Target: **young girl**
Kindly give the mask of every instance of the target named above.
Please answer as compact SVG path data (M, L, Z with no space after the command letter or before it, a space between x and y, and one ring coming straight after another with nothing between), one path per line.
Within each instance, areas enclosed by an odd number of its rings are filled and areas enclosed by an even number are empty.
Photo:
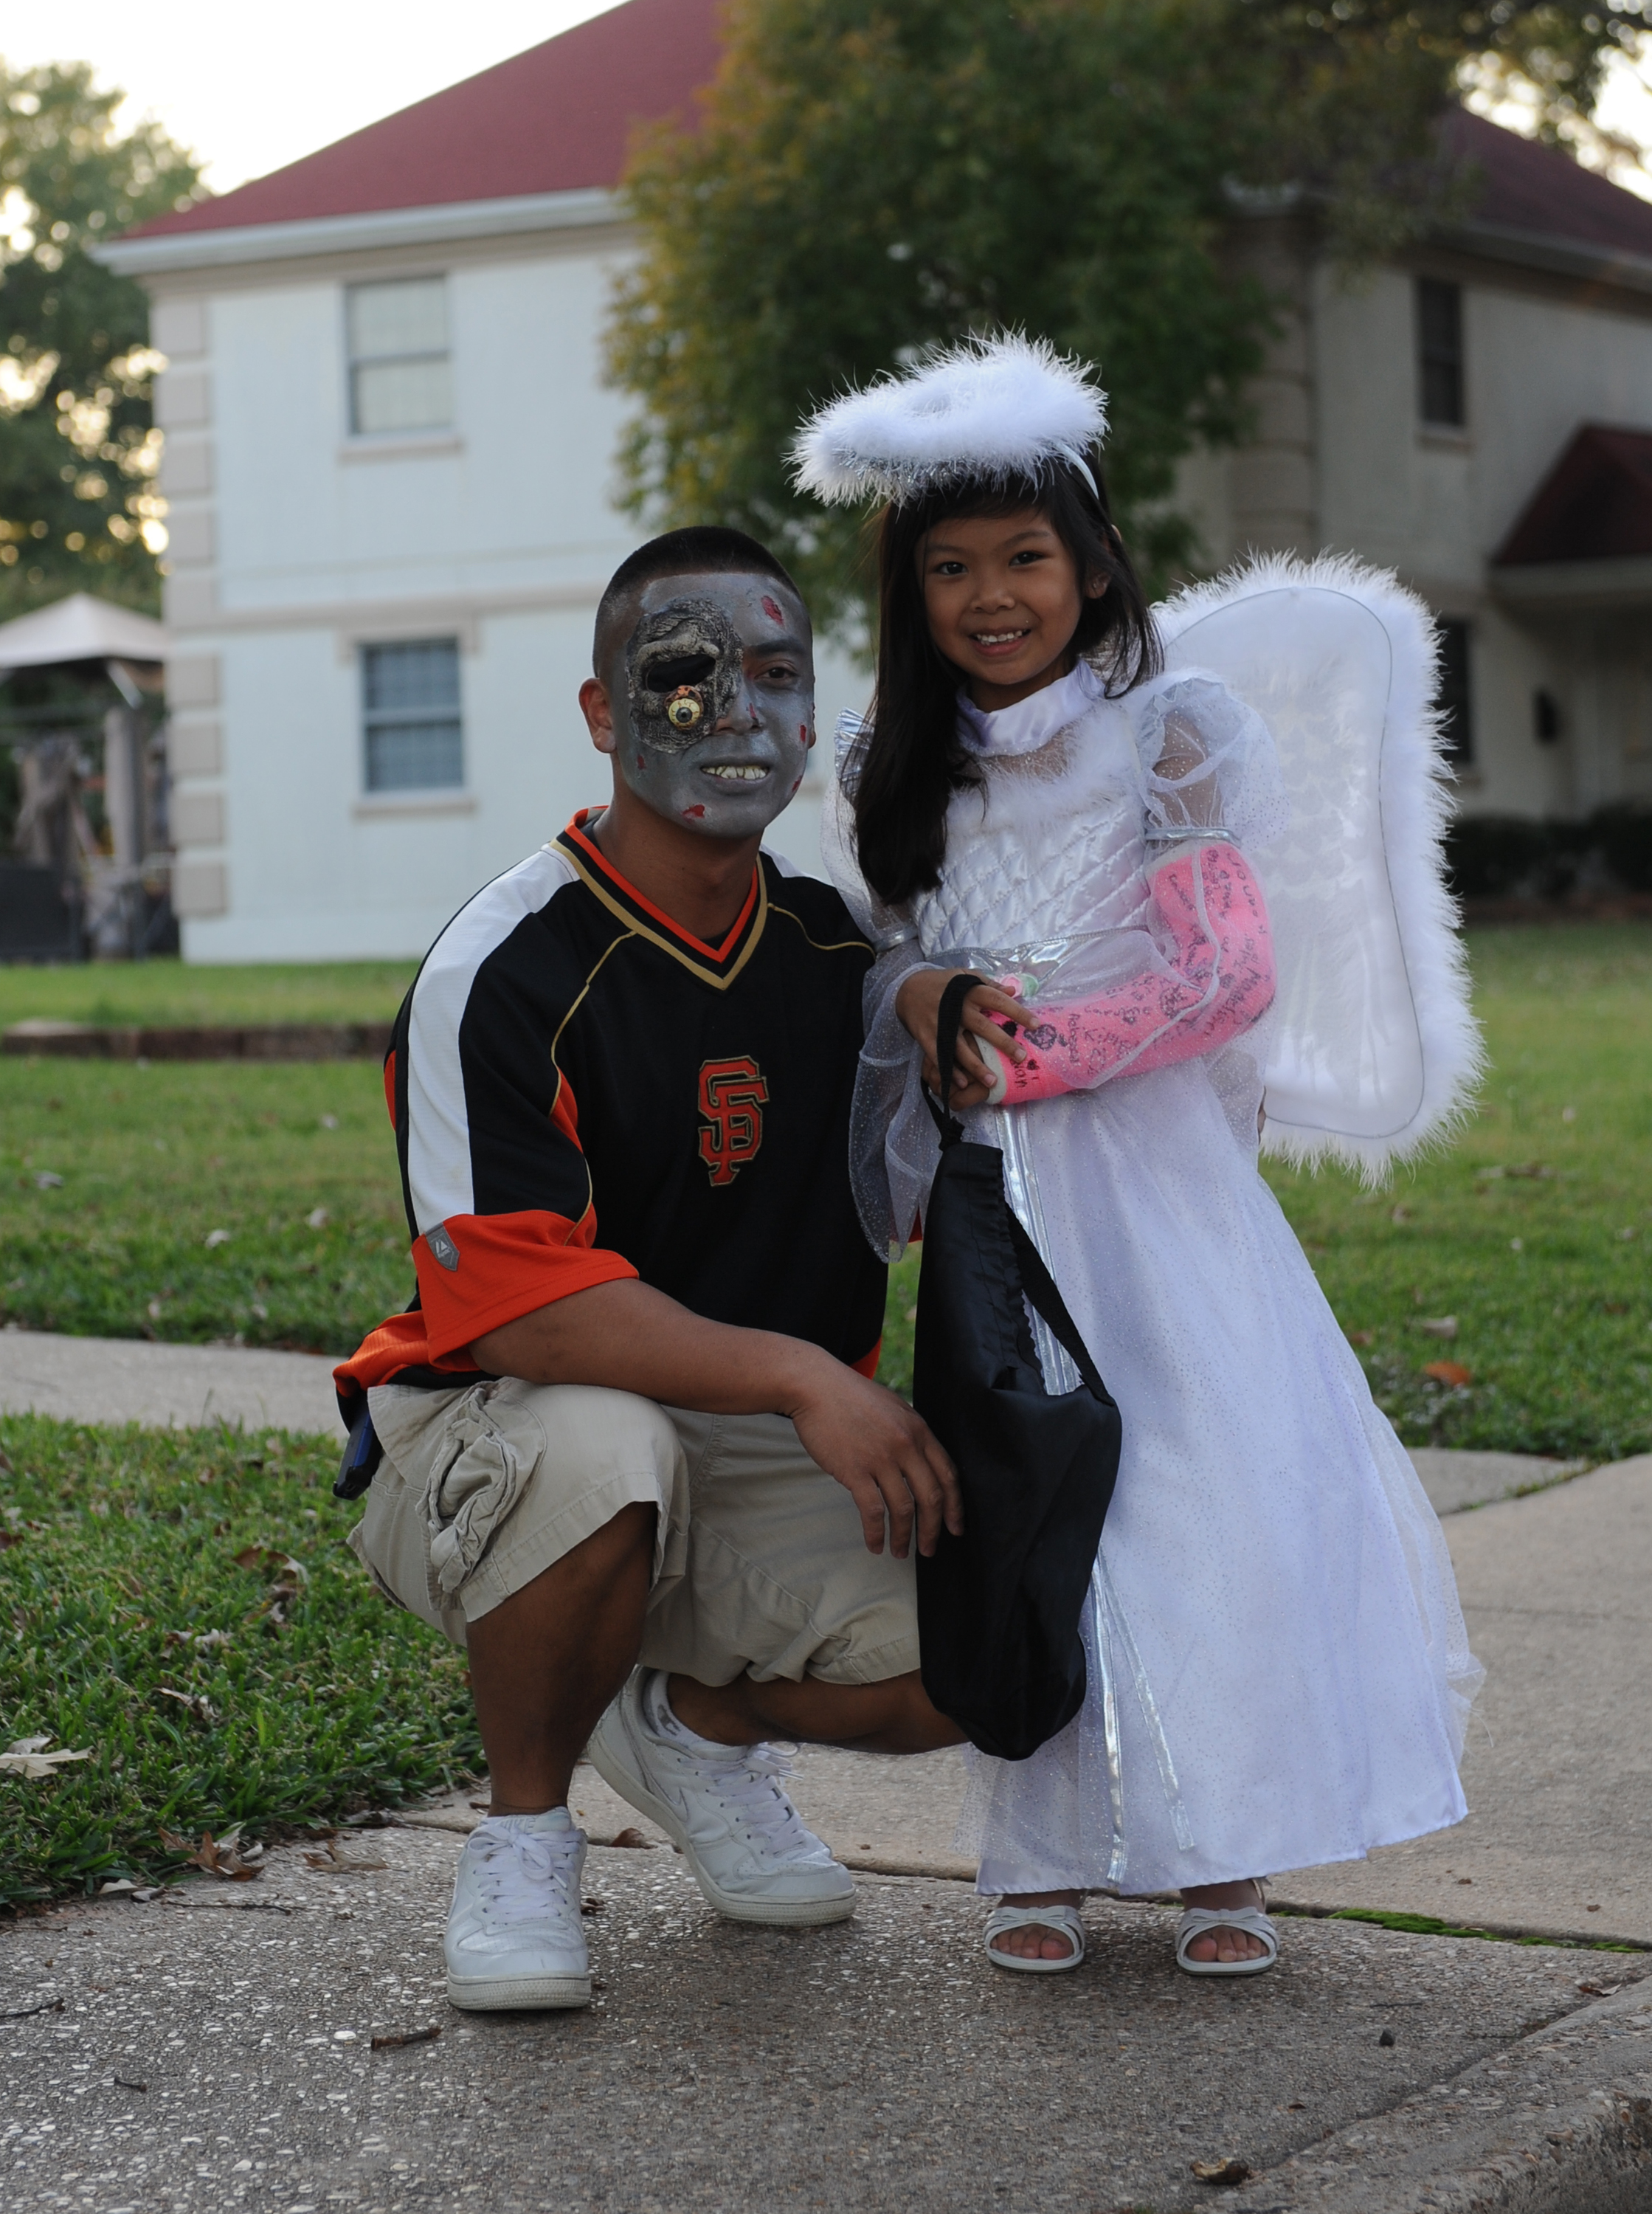
M1259 1881L1265 1873L1337 1861L1457 1822L1466 1811L1457 1771L1475 1668L1439 1524L1257 1165L1262 1045L1275 979L1265 901L1249 860L1289 820L1268 731L1219 678L1192 669L1165 675L1155 627L1107 508L1098 464L1102 396L1045 346L976 341L824 409L798 441L799 481L827 499L883 492L877 682L869 725L851 729L827 859L846 898L880 945L856 1111L856 1186L874 1244L898 1252L921 1213L936 1154L917 1079L935 1080L935 1018L946 977L966 969L992 981L967 1001L954 1099L975 1138L1003 1150L1009 1197L1038 1242L1124 1416L1124 1453L1083 1623L1089 1690L1081 1716L1031 1758L1014 1764L975 1754L963 1837L979 1855L978 1889L1003 1899L985 1932L994 1966L1041 1973L1075 1968L1083 1957L1082 1893L1181 1893L1176 1960L1192 1973L1256 1973L1277 1957ZM1047 1334L1036 1332L1048 1389L1076 1381Z

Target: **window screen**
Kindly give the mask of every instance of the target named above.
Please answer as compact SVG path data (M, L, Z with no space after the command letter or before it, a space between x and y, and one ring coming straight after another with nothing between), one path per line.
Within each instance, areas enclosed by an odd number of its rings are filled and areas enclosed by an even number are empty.
M1422 278L1417 286L1417 318L1420 415L1424 424L1460 427L1466 421L1461 289L1456 284Z
M452 788L463 784L462 727L460 713L458 646L454 639L439 639L364 647L362 657L366 789L370 792Z
M438 277L351 286L346 297L350 365L351 427L357 433L414 431L447 427L453 419L445 281Z
M1441 653L1437 703L1442 719L1442 737L1447 757L1460 768L1473 761L1473 744L1471 680L1471 627L1466 621L1446 618L1439 623Z

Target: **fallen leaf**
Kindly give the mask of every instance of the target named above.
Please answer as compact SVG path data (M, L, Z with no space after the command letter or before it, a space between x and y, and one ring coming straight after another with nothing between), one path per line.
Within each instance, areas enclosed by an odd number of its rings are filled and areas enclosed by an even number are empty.
M1423 1371L1423 1375L1453 1388L1466 1387L1472 1382L1472 1372L1460 1363L1449 1361L1426 1363Z
M196 1719L209 1724L215 1722L218 1718L210 1702L204 1695L184 1692L168 1686L159 1686L156 1693L185 1706Z
M1459 1334L1459 1321L1454 1314L1437 1318L1419 1318L1415 1320L1414 1326L1424 1335L1447 1341L1454 1340Z
M221 1630L215 1630L195 1636L192 1641L198 1652L205 1652L216 1648L230 1647L231 1638L228 1633Z
M441 2027L433 2025L414 2031L372 2036L369 2041L369 2049L373 2051L401 2048L435 2041L442 2034Z
M633 1826L627 1826L616 1834L610 1842L612 1847L620 1849L652 1850L653 1842L643 1836L641 1832Z
M1252 2179L1253 2170L1237 2156L1231 2156L1211 2162L1192 2162L1192 2170L1197 2180L1207 2184L1221 2186L1238 2186Z
M65 1182L62 1175L48 1171L36 1172L34 1181L38 1189L45 1190L62 1188Z
M1411 1219L1411 1210L1402 1204L1398 1204L1391 1210L1390 1218L1391 1221L1397 1225L1407 1224Z
M1368 1348L1375 1342L1375 1332L1371 1330L1346 1332L1349 1343L1357 1349Z
M65 2003L64 1999L59 1997L23 2008L0 2012L0 2020L9 2021L26 2019L42 2013L63 2010ZM49 1966L52 1964L49 1961L46 1965Z
M62 1749L49 1752L42 1749L50 1743L50 1735L16 1740L0 1757L0 1773L13 1774L34 1781L52 1777L64 1765L92 1758L92 1752Z
M208 1233L203 1242L208 1250L214 1249L229 1241L231 1234L227 1229L216 1228Z
M1551 1179L1556 1173L1548 1165L1534 1160L1524 1163L1505 1165L1502 1172L1506 1177L1534 1180Z
M0 1473L8 1475L15 1473L14 1465L3 1448L0 1448Z
M1586 1980L1578 1982L1576 1988L1580 1994L1603 1997L1612 1995L1623 1987L1618 1984L1603 1984L1594 1981Z
M216 1842L209 1831L204 1831L198 1845L192 1849L189 1840L162 1827L159 1832L163 1845L168 1850L183 1856L186 1865L192 1866L224 1881L238 1882L252 1881L264 1872L254 1862L263 1849L249 1847L245 1856L235 1849L241 1826L239 1823Z
M305 1217L307 1226L318 1231L326 1226L329 1220L329 1213L325 1206L318 1206Z
M137 1889L134 1881L129 1879L120 1879L105 1882L99 1887L98 1897L132 1893Z
M112 2077L113 2083L117 2086L132 2091L147 2094L149 2088L147 2083L131 2079L120 2078L118 2075Z
M9 1530L0 1530L0 1552L20 1544L24 1541L22 1532Z
M594 1917L606 1911L606 1902L599 1899L593 1898L582 1901L580 1907L581 1915L588 1918Z
M352 1860L346 1858L339 1854L334 1843L329 1839L321 1853L306 1851L304 1857L306 1863L314 1868L347 1873L362 1873L387 1868L390 1864L383 1862Z

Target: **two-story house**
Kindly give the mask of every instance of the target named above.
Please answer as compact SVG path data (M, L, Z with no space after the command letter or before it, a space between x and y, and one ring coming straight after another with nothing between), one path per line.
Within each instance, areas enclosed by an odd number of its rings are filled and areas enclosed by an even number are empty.
M104 251L152 294L171 539L167 595L175 896L188 958L220 962L418 952L468 894L607 788L575 705L600 586L637 535L613 504L615 452L626 402L601 381L600 335L609 281L628 244L615 193L633 125L686 108L716 64L715 0L626 0L626 4L266 178L141 229ZM1283 208L1237 218L1238 233L1295 312L1258 386L1256 443L1189 464L1182 488L1213 566L1247 547L1348 549L1397 568L1444 616L1463 804L1539 815L1652 786L1652 208L1557 155L1465 115L1450 126L1484 180L1475 211L1449 235L1350 285L1322 258L1305 215ZM864 674L835 651L821 657L821 726L865 694ZM816 865L818 782L777 826L780 848Z

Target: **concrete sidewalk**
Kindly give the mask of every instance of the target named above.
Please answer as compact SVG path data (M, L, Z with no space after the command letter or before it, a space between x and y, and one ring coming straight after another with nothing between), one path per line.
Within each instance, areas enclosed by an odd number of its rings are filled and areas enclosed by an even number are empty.
M1581 1948L1608 1940L1652 1946L1652 1881L1643 1844L1652 1736L1640 1687L1652 1681L1652 1456L1584 1476L1507 1456L1417 1456L1425 1483L1443 1508L1474 1645L1490 1669L1464 1771L1472 1814L1459 1830L1351 1865L1279 1876L1275 1895L1311 1911L1284 1921L1282 1965L1268 1977L1225 1984L1178 1974L1164 1908L1089 1901L1090 1958L1070 1977L1019 1978L991 1970L980 1951L983 1910L950 1844L965 1772L957 1753L902 1762L806 1748L795 1782L799 1807L858 1875L856 1920L826 1932L755 1931L718 1922L671 1850L612 1844L651 1827L582 1767L572 1800L594 1841L586 1877L600 1995L588 2015L461 2018L442 1998L440 1939L453 1861L479 1793L340 1840L351 1872L312 1869L296 1848L275 1849L260 1882L69 1908L0 1924L0 2200L9 2214L65 2207L101 2214L461 2208L871 2214L1178 2214L1211 2199L1192 2164L1236 2158L1251 2174L1220 2200L1253 2214L1643 2214L1652 2205L1652 1954ZM90 1420L244 1420L336 1431L326 1362L290 1355L0 1335L0 1402ZM1354 1905L1565 1940L1503 1944L1315 1917ZM371 2052L369 2036L429 2027L439 2040Z
M1646 1958L1408 1936L1349 1923L1292 1922L1278 1969L1241 1983L1192 1980L1173 1967L1167 1911L1091 1902L1085 1966L1058 1979L1002 1974L982 1958L978 1907L961 1885L863 1876L855 1921L823 1931L755 1930L718 1921L670 1850L593 1850L585 1880L598 1996L588 2013L460 2017L444 2004L439 1944L458 1838L430 1830L354 1831L340 1844L357 1873L313 1870L297 1848L277 1850L261 1882L58 1911L10 1925L0 1953L0 2199L9 2214L216 2214L216 2210L555 2210L555 2214L784 2214L822 2207L836 2214L1178 2214L1212 2200L1192 2164L1237 2159L1253 2177L1218 2200L1251 2213L1628 2214L1652 2194L1652 2128L1636 2144L1652 2092L1652 1983L1644 1983ZM440 2040L372 2051L369 2039L433 2027Z
M344 1440L327 1357L255 1349L155 1343L141 1340L80 1337L9 1329L0 1330L0 1413L33 1412L83 1423L137 1422L148 1427L188 1428L221 1421L241 1427L323 1432Z

